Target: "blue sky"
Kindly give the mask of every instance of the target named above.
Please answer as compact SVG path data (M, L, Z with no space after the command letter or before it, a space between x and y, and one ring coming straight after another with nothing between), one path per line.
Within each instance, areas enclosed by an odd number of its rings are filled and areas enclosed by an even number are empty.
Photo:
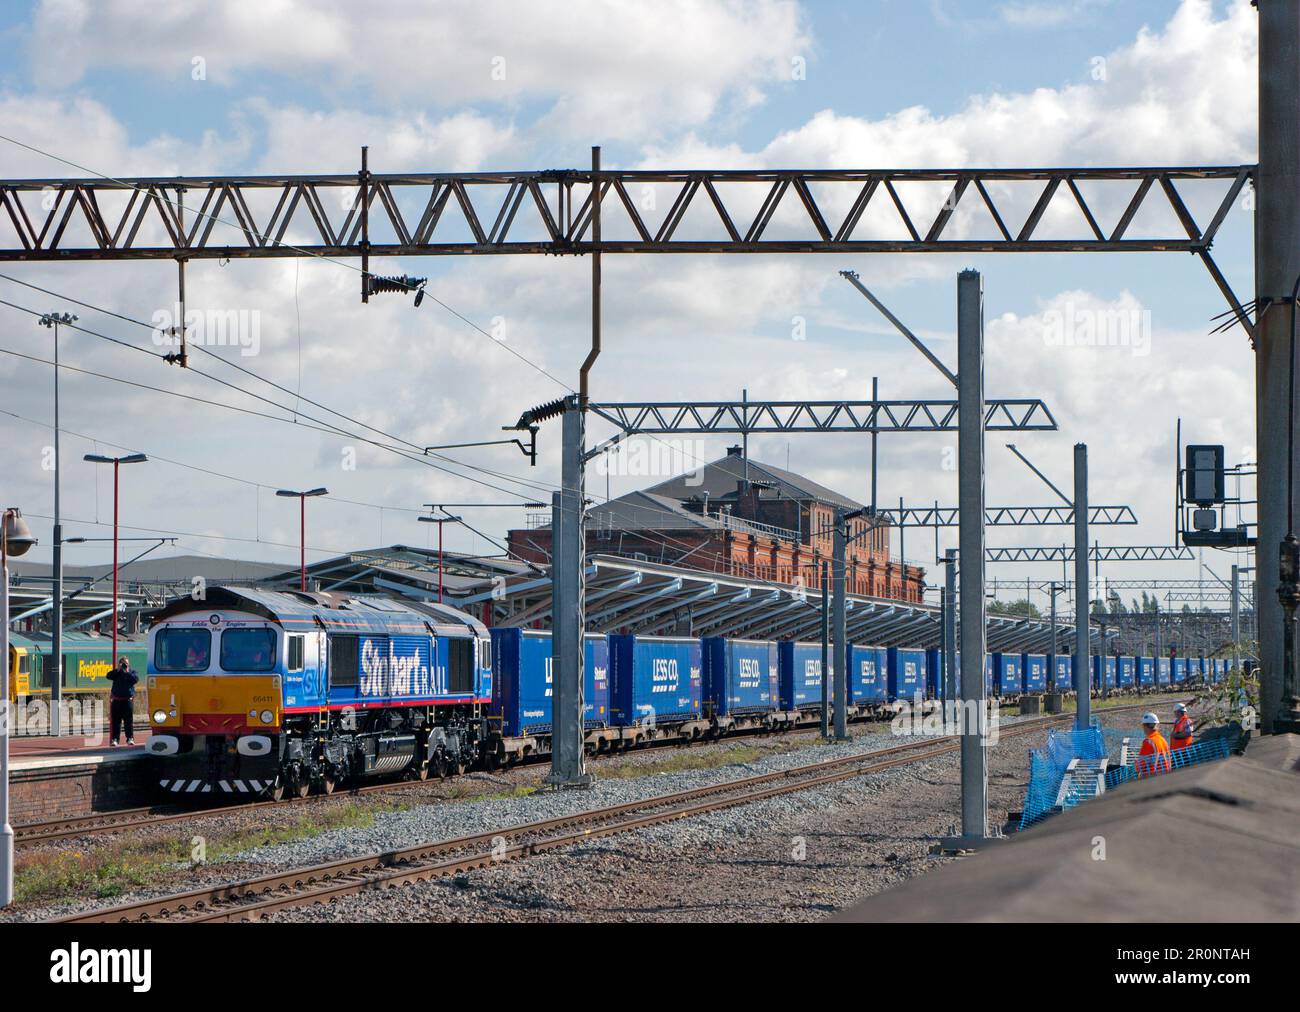
M1023 0L1001 3L891 0L667 4L395 3L382 21L359 5L287 0L260 8L177 0L164 20L136 0L9 3L0 14L0 132L109 174L353 171L360 143L370 143L375 170L583 166L599 142L607 165L852 164L860 167L1049 164L1234 164L1254 159L1253 16L1245 0ZM1251 356L1241 333L1209 338L1210 318L1225 307L1202 267L1187 255L1026 257L627 258L607 267L606 351L595 378L601 399L737 396L742 385L765 397L863 397L877 374L885 397L942 395L942 384L835 273L850 266L950 359L955 272L968 265L985 272L990 337L989 392L1046 399L1065 431L1018 441L1061 483L1068 480L1069 445L1082 438L1094 448L1095 500L1133 501L1145 523L1113 534L1114 543L1168 544L1173 422L1181 416L1194 439L1226 442L1236 458L1253 442ZM188 532L179 549L291 561L296 530L265 489L328 483L340 501L320 506L315 552L426 537L412 510L434 498L486 502L495 492L366 450L357 471L340 470L338 440L72 376L65 381L68 428L244 479L249 485L158 465L127 494L139 528ZM446 314L356 304L354 276L328 264L282 262L193 265L191 299L263 314L258 371L371 422L428 444L487 438L521 409L558 392L546 379ZM431 289L478 324L509 320L514 350L549 371L577 372L588 313L581 265L521 258L390 265L432 278ZM21 278L142 319L170 301L175 278L166 264L16 265ZM1088 312L1149 312L1150 351L1045 349L1043 321L1066 305ZM908 437L883 445L882 497L952 500L956 477L944 470L942 437ZM755 453L857 495L865 495L864 448L841 439L756 440ZM49 419L48 368L3 357L0 373L25 421L0 417L9 445L41 443L35 422ZM1250 297L1250 216L1232 215L1214 252L1243 299ZM1051 494L1006 455L991 457L989 502L1037 501ZM50 511L50 482L35 451L12 475L6 497L37 517ZM535 472L504 450L465 454L464 460L543 484L557 480L553 444ZM103 520L104 496L69 465L64 508L70 517ZM94 339L69 338L68 359L124 376L136 366ZM8 145L0 149L4 176L63 176L72 170ZM0 307L9 335L0 345L32 355L49 347L21 315ZM1011 532L996 543L1059 543L1060 532ZM148 380L211 397L201 381L169 373ZM112 319L84 312L87 325L140 341ZM610 481L615 494L660 478L626 473ZM487 65L499 55L511 69L504 86L487 82ZM44 299L4 283L10 300L45 310ZM510 521L485 509L475 525L499 534ZM449 531L449 547L482 551L482 540ZM788 340L793 316L807 320L807 341ZM726 441L710 441L691 451L717 456ZM789 79L794 59L806 60L806 76Z

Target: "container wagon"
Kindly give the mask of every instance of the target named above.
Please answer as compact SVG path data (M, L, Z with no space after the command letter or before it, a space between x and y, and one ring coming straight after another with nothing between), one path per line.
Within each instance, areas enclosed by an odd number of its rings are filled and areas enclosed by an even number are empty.
M781 641L778 648L779 694L780 709L788 713L796 713L820 708L822 697L822 669L820 644L789 641ZM827 699L831 700L833 682L827 685Z
M1023 690L1023 677L1021 671L1021 654L996 652L991 655L990 660L993 672L992 694L1004 698L1021 695Z
M710 723L702 713L702 653L700 639L667 637L644 637L628 634L609 636L610 668L610 701L611 723L623 729L622 744L626 746L671 735L697 739L710 730Z
M872 712L883 708L889 700L887 676L887 651L881 648L852 645L850 649L849 704L863 712Z
M515 761L551 751L553 691L552 633L514 628L491 629L493 664L493 698L489 708L489 722L493 731L485 745L485 757L491 766ZM609 690L609 650L606 636L590 633L584 637L583 717L587 746L593 751L605 751L620 735L611 729Z
M1021 661L1025 694L1040 694L1046 690L1047 680L1048 660L1047 655L1024 653Z
M702 639L703 695L703 713L712 723L714 733L720 733L733 729L769 727L776 723L779 710L779 664L777 643L772 641L732 640L717 637Z
M891 700L902 703L911 702L919 695L924 696L926 689L926 656L924 651L893 647L887 649L888 694Z

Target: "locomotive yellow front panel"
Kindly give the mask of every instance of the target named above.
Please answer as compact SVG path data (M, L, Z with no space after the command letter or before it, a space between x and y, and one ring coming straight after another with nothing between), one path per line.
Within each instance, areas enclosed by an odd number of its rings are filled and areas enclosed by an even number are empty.
M151 710L151 726L157 731L172 730L194 734L238 734L272 731L279 727L281 716L281 683L279 675L261 676L186 675L182 676L154 675L148 678L149 705Z

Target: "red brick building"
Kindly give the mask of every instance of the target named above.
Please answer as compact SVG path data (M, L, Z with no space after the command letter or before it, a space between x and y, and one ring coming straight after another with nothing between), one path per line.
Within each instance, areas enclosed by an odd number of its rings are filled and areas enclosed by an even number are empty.
M822 562L831 560L833 516L837 509L857 510L861 505L800 475L746 458L733 446L726 456L684 475L592 507L587 514L587 552L614 555L820 589ZM850 593L915 602L922 601L925 570L889 559L889 526L864 518L850 521L850 542L846 559ZM512 556L541 564L550 562L551 531L548 525L508 532L508 541Z

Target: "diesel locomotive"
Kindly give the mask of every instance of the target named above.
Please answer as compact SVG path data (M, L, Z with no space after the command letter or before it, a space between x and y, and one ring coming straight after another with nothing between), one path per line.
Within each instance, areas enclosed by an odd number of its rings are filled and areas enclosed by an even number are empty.
M283 592L231 587L209 590L203 600L178 599L160 611L149 633L147 686L152 734L145 748L156 760L158 786L171 794L298 795L329 793L344 780L401 773L422 779L462 772L477 760L486 731L486 708L492 696L491 640L485 627L467 614L437 603L322 592Z

